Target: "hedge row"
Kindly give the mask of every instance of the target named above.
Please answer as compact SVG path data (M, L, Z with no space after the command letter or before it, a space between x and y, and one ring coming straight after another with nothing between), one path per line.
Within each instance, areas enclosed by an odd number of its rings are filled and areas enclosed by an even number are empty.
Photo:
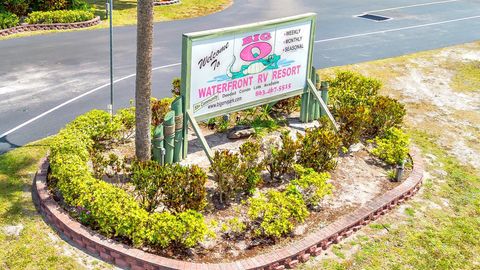
M90 11L84 10L59 10L55 11L39 11L30 13L25 21L30 24L42 24L63 23L72 23L79 22L88 21L94 18L94 13Z
M207 233L207 227L201 214L195 211L190 210L174 215L167 212L151 214L141 207L135 199L124 190L106 182L95 179L88 169L89 151L93 149L98 141L110 139L124 128L121 118L116 116L113 121L107 112L95 110L79 117L59 132L54 139L51 145L50 162L51 173L50 178L52 183L62 194L65 203L78 209L83 209L91 226L107 236L118 236L129 240L136 246L145 245L159 246L163 248L173 244L189 247L196 245L199 241L203 240ZM81 218L85 220L85 215Z
M19 24L19 18L15 14L8 12L0 12L0 29L5 29L13 27Z

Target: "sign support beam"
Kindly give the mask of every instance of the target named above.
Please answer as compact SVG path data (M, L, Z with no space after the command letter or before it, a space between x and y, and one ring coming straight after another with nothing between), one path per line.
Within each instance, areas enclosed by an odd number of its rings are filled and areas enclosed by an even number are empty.
M315 86L311 79L307 79L307 82L311 92L315 98L320 104L320 105L325 112L326 112L327 116L332 123L336 132L340 131L339 130L339 126L336 122L333 116L329 110L327 106L321 97L321 94L317 91Z

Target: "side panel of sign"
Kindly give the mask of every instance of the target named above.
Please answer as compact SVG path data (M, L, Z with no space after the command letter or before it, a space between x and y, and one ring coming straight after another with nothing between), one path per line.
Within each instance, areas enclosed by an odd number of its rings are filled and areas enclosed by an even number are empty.
M279 96L283 96L305 88L307 78L312 22L310 21L295 22L285 25L264 29L257 31L232 33L221 36L199 40L192 39L190 63L191 69L189 86L190 92L190 99L187 105L195 117L214 114L218 112L227 113L232 108L238 108L245 104L258 103L267 103Z

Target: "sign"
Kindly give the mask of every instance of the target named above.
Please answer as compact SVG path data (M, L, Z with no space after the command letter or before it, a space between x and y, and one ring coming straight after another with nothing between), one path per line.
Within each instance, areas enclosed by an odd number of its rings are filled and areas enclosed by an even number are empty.
M315 14L310 13L293 17L236 27L194 33L184 34L183 39L182 66L182 94L185 103L185 107L197 120L201 120L268 103L300 94L305 92L307 80L310 76L312 49L315 24Z

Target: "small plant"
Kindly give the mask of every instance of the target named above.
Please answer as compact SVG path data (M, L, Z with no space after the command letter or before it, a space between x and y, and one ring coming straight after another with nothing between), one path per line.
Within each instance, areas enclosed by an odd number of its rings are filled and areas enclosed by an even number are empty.
M390 170L388 170L387 175L388 179L392 181L394 181L396 178L396 170L394 169Z
M162 123L163 123L165 115L172 109L170 107L173 100L173 98L164 98L159 100L152 97L151 101L151 105L152 115L151 122L152 126L157 126Z
M19 21L19 20L18 16L12 13L8 12L1 12L0 10L0 29L4 29L13 27L18 25Z
M309 213L301 195L271 190L265 194L261 194L259 197L251 198L248 201L249 206L247 215L250 220L250 224L256 236L265 237L271 237L275 239L289 233L293 230L295 224L303 222Z
M172 95L174 98L178 96L180 96L181 92L181 79L177 77L175 77L172 81L172 90L171 88Z
M409 146L410 142L409 136L400 129L393 127L386 131L386 133L381 137L377 137L374 139L375 147L371 152L374 155L385 161L387 164L394 165L402 164L404 162L408 155Z
M221 230L225 237L229 239L233 239L241 237L245 232L247 227L245 223L241 221L238 217L234 217L229 219L221 225Z
M243 172L243 176L245 179L241 182L245 183L243 188L249 193L252 194L255 189L261 181L262 179L260 174L264 165L259 161L259 155L261 148L260 144L256 141L248 141L240 146L240 160L241 162L240 171Z
M281 134L281 144L279 145L272 143L265 146L265 152L264 163L269 173L272 180L277 179L281 179L282 176L293 171L293 166L297 152L299 148L299 143L293 140L287 131Z
M118 122L121 127L119 131L119 138L121 141L125 141L131 139L134 134L135 120L135 110L134 106L129 108L125 108L125 109L118 110L117 114L114 117L114 121Z
M223 150L221 151L216 151L214 155L210 170L213 174L213 178L217 185L218 192L220 196L220 203L224 203L224 199L228 199L237 191L239 183L237 182L238 178L238 170L240 163L239 155L235 153L232 153L228 150Z
M387 130L393 127L399 128L403 121L406 111L403 104L394 99L388 97L382 96L376 96L373 100L370 115L371 113L371 120L366 132L370 137L374 137L379 135L383 135Z
M277 102L274 104L272 109L281 113L288 116L299 108L298 103L300 99L299 95L291 98L284 99Z
M179 213L189 209L198 210L203 209L206 204L205 200L206 194L205 184L207 178L206 173L197 166L185 167L178 164L173 164L160 165L154 161L145 161L147 162L134 161L131 170L131 178L141 204L148 212L153 212L161 205L175 213Z
M299 137L302 146L299 152L299 158L298 163L307 168L313 168L314 170L319 172L324 171L328 171L334 169L336 165L336 159L341 143L339 136L327 125L312 129L307 129L305 135Z
M295 189L301 194L307 206L311 208L316 208L324 197L332 193L333 185L332 185L326 181L330 178L330 174L327 172L319 173L310 168L305 168L295 163L294 167L297 178L291 181L287 190L291 191Z

